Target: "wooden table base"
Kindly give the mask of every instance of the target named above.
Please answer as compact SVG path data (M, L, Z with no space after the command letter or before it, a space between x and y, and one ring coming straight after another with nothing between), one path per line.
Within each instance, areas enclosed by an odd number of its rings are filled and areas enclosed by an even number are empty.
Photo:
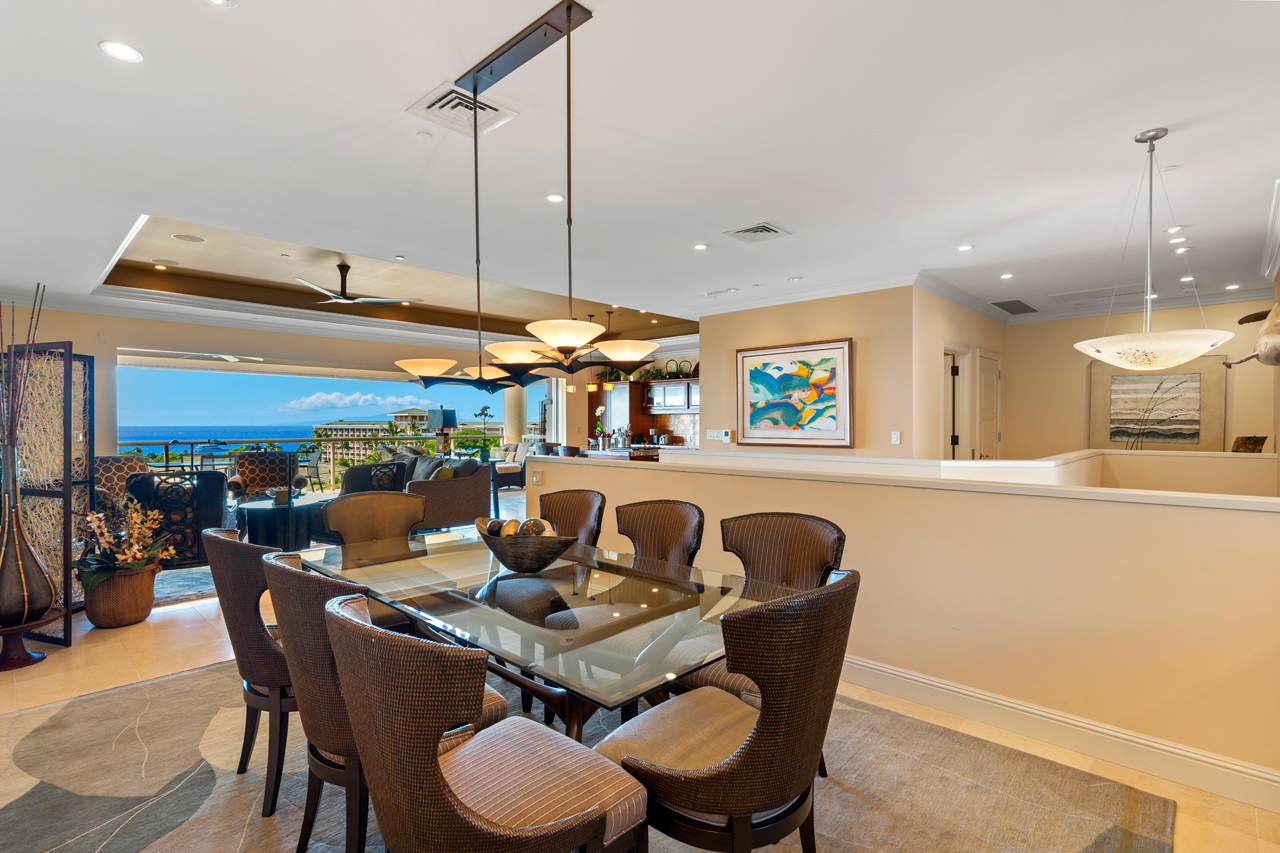
M21 625L8 628L0 628L0 633L3 637L3 644L0 648L0 672L12 670L32 665L44 659L46 655L42 652L31 652L26 648L23 636L24 632L49 624L62 618L64 614L63 608L54 607L40 619Z

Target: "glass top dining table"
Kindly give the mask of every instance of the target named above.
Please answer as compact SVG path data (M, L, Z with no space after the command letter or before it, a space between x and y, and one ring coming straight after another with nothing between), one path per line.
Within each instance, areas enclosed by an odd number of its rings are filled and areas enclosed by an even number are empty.
M489 667L495 674L524 673L525 681L516 682L551 705L528 676L535 676L550 688L569 694L559 704L579 707L617 709L660 690L669 682L725 656L719 616L761 602L794 595L797 589L748 581L744 578L577 544L548 568L534 575L506 570L474 532L448 531L401 539L301 551L303 563L312 570L368 587L371 596L412 618L425 633L488 651L498 663ZM572 721L563 712L572 737Z

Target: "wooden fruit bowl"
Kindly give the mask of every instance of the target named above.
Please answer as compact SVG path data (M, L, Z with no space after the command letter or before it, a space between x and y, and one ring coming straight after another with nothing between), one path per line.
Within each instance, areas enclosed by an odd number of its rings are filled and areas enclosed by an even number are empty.
M505 568L522 573L537 573L548 567L559 558L578 540L574 537L527 535L519 535L500 537L480 533L482 540Z

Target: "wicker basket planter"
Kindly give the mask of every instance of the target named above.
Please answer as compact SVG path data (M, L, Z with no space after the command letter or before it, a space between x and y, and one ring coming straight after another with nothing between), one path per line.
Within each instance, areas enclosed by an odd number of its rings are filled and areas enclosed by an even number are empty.
M118 628L138 623L150 616L154 603L154 580L161 567L158 562L140 571L120 571L103 581L85 596L85 611L87 619L95 626L101 628Z

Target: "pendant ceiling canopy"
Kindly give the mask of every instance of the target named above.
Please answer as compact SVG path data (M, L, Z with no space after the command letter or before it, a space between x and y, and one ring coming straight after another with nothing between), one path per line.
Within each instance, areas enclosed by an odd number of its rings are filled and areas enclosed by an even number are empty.
M1091 357L1120 368L1134 370L1159 370L1178 366L1206 354L1234 337L1233 332L1207 329L1152 330L1153 274L1152 270L1153 234L1154 158L1155 142L1168 134L1167 128L1156 128L1136 134L1135 142L1147 144L1146 174L1148 194L1146 264L1146 282L1142 332L1096 338L1076 343L1074 348Z

